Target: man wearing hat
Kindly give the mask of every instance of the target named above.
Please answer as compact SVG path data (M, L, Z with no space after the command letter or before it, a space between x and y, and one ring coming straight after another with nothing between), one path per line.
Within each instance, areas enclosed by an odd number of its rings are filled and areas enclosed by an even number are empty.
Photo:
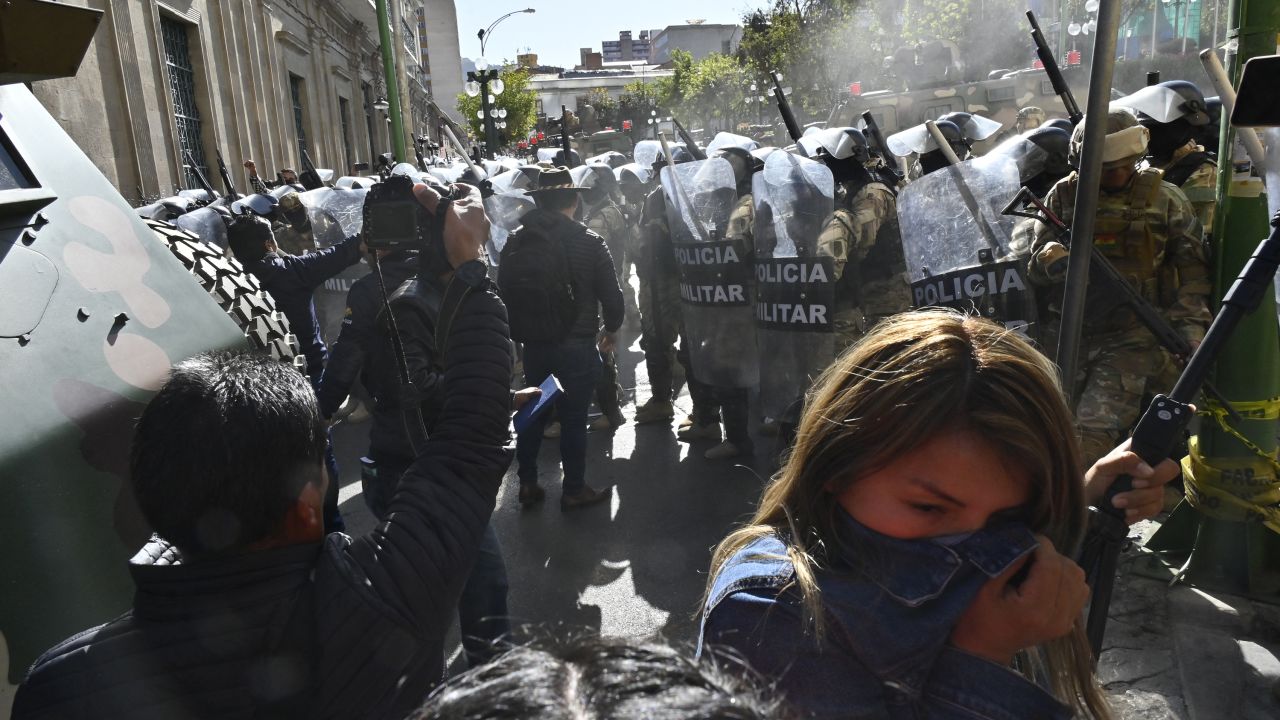
M1207 303L1211 285L1201 223L1185 195L1175 186L1163 180L1159 169L1137 167L1148 150L1149 133L1127 109L1113 109L1108 113L1100 190L1093 243L1151 304L1162 309L1169 323L1195 347L1202 339L1212 318ZM1137 418L1148 381L1168 371L1171 359L1120 298L1091 286L1085 309L1076 417L1081 436L1083 460L1088 465L1106 454L1127 432ZM1028 274L1033 283L1058 287L1065 278L1069 239L1059 236L1052 226L1036 221ZM1079 174L1072 172L1050 189L1044 204L1068 225L1072 224ZM1088 117L1076 127L1071 140L1069 162L1077 166Z
M513 338L524 343L523 369L528 385L539 386L553 373L564 390L556 405L561 428L559 440L564 473L560 507L563 512L599 503L610 498L613 488L593 489L585 481L585 458L587 439L587 410L602 371L601 352L612 352L624 315L624 302L610 253L602 238L574 219L583 189L575 185L568 168L558 167L540 172L537 189L527 191L537 206L521 219L522 226L511 236L503 250L498 281L509 310ZM517 452L520 504L527 507L544 500L545 492L538 484L538 456L547 416L543 415L517 436ZM557 312L560 288L548 288L549 283L567 287L573 310L562 319L547 317L548 307ZM539 278L558 278L554 284Z

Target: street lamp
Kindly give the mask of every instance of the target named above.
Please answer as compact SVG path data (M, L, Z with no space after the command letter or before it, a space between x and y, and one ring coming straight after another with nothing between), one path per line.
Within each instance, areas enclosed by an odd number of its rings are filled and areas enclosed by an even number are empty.
M385 112L389 109L389 104L387 100L384 96L379 96L377 100L373 104L374 109Z
M525 8L527 9L513 11L500 17L488 26L488 28L480 30L476 35L481 42L481 54L483 57L485 50L485 46L493 30L499 23L512 16L518 14L531 14L537 11L533 8Z
M514 15L525 13L535 13L535 8L527 8L505 14L477 33L481 46L481 57L475 61L475 71L466 73L468 82L464 85L464 92L471 97L480 96L482 108L478 115L482 121L484 133L485 155L488 159L493 159L497 141L497 111L491 111L491 98L501 95L505 89L503 81L499 78L499 68L491 68L484 55L487 42L497 24Z

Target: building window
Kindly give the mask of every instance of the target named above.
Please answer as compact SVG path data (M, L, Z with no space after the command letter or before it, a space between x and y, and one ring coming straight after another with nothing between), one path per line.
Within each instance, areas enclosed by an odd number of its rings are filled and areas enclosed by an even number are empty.
M350 128L349 123L350 103L347 98L339 97L339 110L344 156L346 164L344 171L349 173L352 166Z
M367 129L371 152L370 159L371 167L374 167L379 153L377 149L377 142L375 128L375 114L377 112L373 106L375 101L373 94L373 89L369 83L362 83L362 88L366 113Z
M304 95L303 86L304 80L299 76L289 73L290 92L296 132L298 141L299 157L308 151L307 139L304 124L304 106L303 101Z
M180 148L183 152L183 163L186 187L199 187L194 170L187 163L188 154L198 170L208 176L208 169L203 150L200 115L196 104L194 74L190 51L188 26L182 23L162 15L160 19L165 53L165 62L168 73Z

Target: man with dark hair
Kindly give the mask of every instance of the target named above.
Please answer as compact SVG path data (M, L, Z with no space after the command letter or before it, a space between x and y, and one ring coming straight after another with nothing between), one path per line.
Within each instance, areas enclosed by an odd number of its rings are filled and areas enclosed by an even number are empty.
M538 206L522 218L522 226L507 241L499 267L499 283L512 315L513 336L524 343L523 365L526 385L537 386L554 373L564 388L556 407L561 425L560 446L564 475L560 506L563 511L589 506L609 499L612 488L600 491L585 484L585 459L587 439L587 409L602 371L601 352L613 352L624 314L624 300L607 246L601 237L574 220L582 188L575 187L569 169L557 168L540 172L538 189L529 191ZM546 419L545 413L517 436L518 473L520 481L519 501L522 506L534 505L546 497L538 483L538 456ZM546 288L547 281L533 277L533 273L546 273L556 287ZM560 315L565 306L570 312Z
M235 218L228 230L228 242L234 255L259 281L288 319L307 362L306 372L314 386L318 386L328 351L321 337L313 300L315 289L329 279L357 262L367 250L358 234L332 247L298 256L281 255L270 222L251 214Z
M791 718L782 701L773 697L745 666L723 669L720 663L694 659L661 644L591 637L540 647L522 647L511 651L485 666L458 676L436 690L418 711L407 720L442 720L460 718L566 720L582 718L609 718L613 720L701 720L707 718L749 720Z
M444 671L443 644L464 580L473 562L507 464L511 356L505 309L486 280L479 256L489 229L477 191L447 203L428 188L417 194L430 213L443 212L448 261L457 269L446 291L442 316L452 318L442 335L448 359L438 426L391 498L387 520L366 536L324 535L321 508L328 480L321 464L326 430L311 387L294 369L258 355L214 353L183 361L143 412L133 444L131 478L144 517L158 533L130 562L136 589L132 610L113 621L70 638L44 654L31 669L14 698L13 718L330 718L399 718L417 706Z

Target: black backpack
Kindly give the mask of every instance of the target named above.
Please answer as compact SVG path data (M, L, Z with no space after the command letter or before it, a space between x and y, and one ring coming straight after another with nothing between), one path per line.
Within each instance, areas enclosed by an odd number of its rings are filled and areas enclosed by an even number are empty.
M499 293L507 308L511 337L520 342L558 342L566 338L573 326L578 310L569 264L563 241L526 226L511 235L500 253L499 268Z

